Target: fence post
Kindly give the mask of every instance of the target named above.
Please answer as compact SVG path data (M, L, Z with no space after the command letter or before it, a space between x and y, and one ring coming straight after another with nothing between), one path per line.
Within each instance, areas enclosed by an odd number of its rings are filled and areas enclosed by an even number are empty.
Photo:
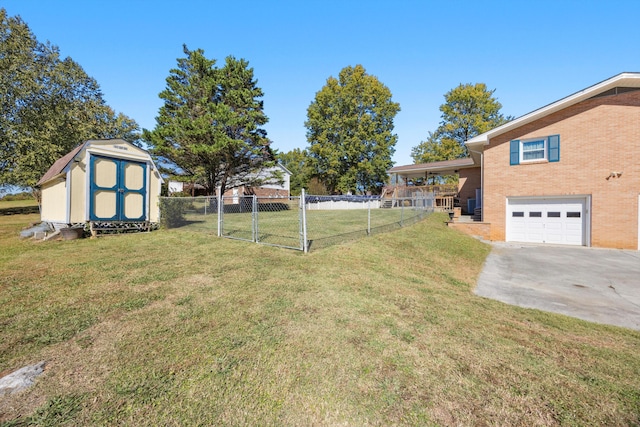
M221 188L222 187L218 186L216 191L217 209L217 236L222 238L223 228L223 214L224 210L223 205L223 196L221 193Z
M253 241L257 243L259 242L258 227L258 207L257 196L253 194L252 199L252 209L253 237Z
M401 199L400 202L401 208L401 212L400 225L403 226L404 210L404 200Z
M371 200L368 200L367 203L368 207L367 212L368 210L367 232L367 236L371 234Z
M307 240L307 232L306 209L306 193L304 187L301 191L300 202L301 213L300 218L301 218L302 244L302 248L304 253L308 253Z

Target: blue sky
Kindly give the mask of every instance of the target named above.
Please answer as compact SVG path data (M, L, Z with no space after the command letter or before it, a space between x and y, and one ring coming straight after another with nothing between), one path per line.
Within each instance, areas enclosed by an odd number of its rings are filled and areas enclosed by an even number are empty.
M305 123L307 108L330 75L335 77L344 66L360 64L389 88L402 109L395 118L395 131L399 138L393 160L399 165L412 163L410 151L438 126L443 95L461 83L486 83L500 101L505 115L520 116L624 71L640 71L640 1L545 0L529 1L332 1L179 1L3 0L0 4L11 16L20 15L40 41L58 45L63 56L70 56L98 81L109 106L135 119L144 128L153 129L161 101L159 97L170 69L175 67L185 42L191 50L201 48L221 65L228 54L248 60L265 95L263 99L270 122L265 126L274 147L283 152L307 146Z

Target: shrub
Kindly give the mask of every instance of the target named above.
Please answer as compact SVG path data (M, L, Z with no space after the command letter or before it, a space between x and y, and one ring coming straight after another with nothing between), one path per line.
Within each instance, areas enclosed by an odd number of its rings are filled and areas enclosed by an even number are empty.
M192 204L191 200L189 199L174 197L169 197L160 199L160 223L163 228L175 228L184 225L186 221L184 214L188 206Z
M3 198L2 196L2 200L7 201L31 200L35 199L32 193L28 192L20 192L22 193L10 194L6 194Z

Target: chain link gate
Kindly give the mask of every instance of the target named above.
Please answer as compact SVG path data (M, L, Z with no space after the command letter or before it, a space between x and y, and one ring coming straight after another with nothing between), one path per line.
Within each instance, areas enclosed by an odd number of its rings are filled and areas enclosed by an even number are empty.
M219 211L220 236L235 239L300 250L305 249L301 217L303 213L300 204L301 197L276 198L260 197L255 196L223 196Z

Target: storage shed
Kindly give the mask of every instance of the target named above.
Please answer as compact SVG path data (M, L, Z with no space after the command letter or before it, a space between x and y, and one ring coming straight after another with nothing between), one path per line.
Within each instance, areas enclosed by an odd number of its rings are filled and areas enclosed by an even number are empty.
M148 152L122 139L109 139L105 140L88 140L55 162L37 184L41 191L41 220L52 223L57 228L89 222L94 223L142 223L151 224L159 222L159 198L162 180L158 170Z

